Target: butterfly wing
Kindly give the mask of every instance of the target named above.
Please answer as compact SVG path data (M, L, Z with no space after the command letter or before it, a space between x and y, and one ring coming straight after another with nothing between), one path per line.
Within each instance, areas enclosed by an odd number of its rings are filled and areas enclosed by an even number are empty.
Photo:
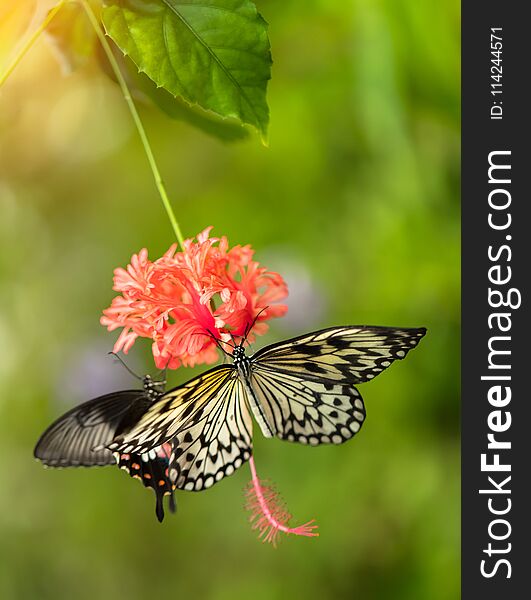
M271 371L297 375L302 378L323 382L353 384L365 382L375 377L397 360L403 359L411 349L415 347L426 332L426 328L400 328L365 326L347 326L325 329L263 348L251 357L252 364Z
M135 426L116 437L108 447L121 453L139 453L148 452L166 442L171 441L173 448L169 466L169 476L172 483L179 489L198 491L209 487L226 476L231 474L250 457L252 450L252 422L246 400L245 389L234 367L229 365L221 365L168 392L155 402Z
M425 333L425 329L409 329L363 326L327 328L264 348L251 357L250 391L260 406L270 431L264 431L266 435L273 433L283 439L314 445L325 443L343 443L359 431L365 419L365 409L361 395L353 384L368 381L390 366L394 360L403 359L411 348L415 347Z
M102 466L117 463L119 467L127 471L131 477L139 479L145 486L154 489L156 496L156 514L160 522L164 518L163 497L170 494L170 511L175 512L175 501L173 495L174 486L169 480L167 473L172 446L168 444L147 454L120 454L109 451L106 447L119 432L133 425L152 403L143 390L130 390L116 392L94 399L72 409L58 419L43 433L34 450L34 455L47 466L54 467L81 466Z
M168 472L169 461L172 450L171 444L164 444L163 446L144 455L134 454L126 454L114 453L114 457L119 467L124 470L132 477L141 481L145 487L153 489L156 496L156 514L160 523L164 518L164 513L163 498L168 495L170 497L169 502L169 506L171 513L175 512L176 508L174 494L175 487L169 479Z
M34 456L47 466L54 467L83 466L103 466L115 463L113 455L105 446L111 442L122 421L132 412L143 412L150 403L142 390L129 390L116 392L91 400L71 409L49 426L39 439L34 450Z
M365 407L361 396L355 387L341 383L333 383L318 381L279 371L263 369L258 365L254 365L250 381L251 390L262 409L271 431L281 439L313 445L329 443L339 444L345 442L359 431L365 419Z

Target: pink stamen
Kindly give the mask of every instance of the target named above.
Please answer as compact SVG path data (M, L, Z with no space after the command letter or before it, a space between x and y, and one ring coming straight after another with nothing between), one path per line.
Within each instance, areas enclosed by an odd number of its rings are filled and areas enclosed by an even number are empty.
M320 534L314 530L318 528L314 519L296 527L290 527L289 522L292 517L276 490L271 484L259 480L252 455L249 461L252 478L245 492L247 500L245 508L251 512L250 520L253 529L259 531L258 537L264 542L268 542L276 546L279 532L301 536L316 537Z

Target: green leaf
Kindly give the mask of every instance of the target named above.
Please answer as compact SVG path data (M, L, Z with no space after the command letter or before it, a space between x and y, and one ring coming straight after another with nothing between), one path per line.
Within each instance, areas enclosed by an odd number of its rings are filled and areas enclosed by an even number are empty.
M67 2L61 8L45 30L47 39L51 44L61 64L64 73L69 74L76 69L86 65L93 54L96 46L96 35L82 6L76 2Z
M240 141L249 137L249 133L240 122L229 118L222 118L211 112L203 110L198 106L192 106L188 104L179 97L174 96L161 87L157 87L155 83L144 73L139 72L135 64L126 56L122 55L120 63L126 71L128 83L136 98L145 103L147 98L149 103L154 104L172 119L185 122L194 127L214 137L226 142Z
M202 131L225 142L233 142L243 140L249 137L249 131L237 121L229 119L224 119L209 111L205 111L197 106L191 106L178 97L173 96L163 88L157 86L147 75L139 72L137 67L129 57L123 55L111 40L111 45L120 70L135 101L151 106L155 105L171 118L180 121L185 122ZM102 49L98 47L97 57L105 74L116 83L116 78L105 54Z
M239 122L229 118L223 119L212 113L204 110L197 106L191 106L178 97L173 96L163 88L158 88L151 79L144 74L136 71L136 89L143 91L150 100L167 115L173 119L185 122L204 132L225 142L230 142L243 140L249 137L249 133Z
M260 131L262 138L266 137L269 115L266 99L266 91L271 69L271 57L266 23L249 0L189 0L185 2L178 0L107 0L103 13L103 21L107 32L123 52L131 57L139 69L147 74L155 83L174 95L224 117L232 117L243 123L250 124Z

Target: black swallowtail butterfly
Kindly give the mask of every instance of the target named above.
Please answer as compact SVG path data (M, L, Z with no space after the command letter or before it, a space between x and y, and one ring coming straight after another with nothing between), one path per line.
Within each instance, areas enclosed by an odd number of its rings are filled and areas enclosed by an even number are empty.
M104 447L112 442L115 436L133 426L146 411L162 394L162 383L153 381L149 375L143 378L143 390L129 390L114 392L88 401L70 410L49 426L39 439L34 450L34 456L47 467L100 466L115 464L129 473L131 477L139 479L145 487L152 488L156 495L156 514L159 521L164 519L163 497L169 494L169 507L171 512L175 512L174 485L168 478L168 468L172 447L171 443L166 443L157 448L144 453L127 453L113 452Z

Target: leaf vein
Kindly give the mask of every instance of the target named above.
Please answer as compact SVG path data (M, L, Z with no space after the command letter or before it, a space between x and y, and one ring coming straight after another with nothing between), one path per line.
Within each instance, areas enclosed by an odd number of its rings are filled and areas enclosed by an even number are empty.
M232 50L236 52L241 52L243 51L235 47L219 45L210 45L209 47L215 50ZM254 52L250 50L246 50L244 51L248 56L253 56L261 60L263 59L263 55L258 53L259 52Z
M215 53L184 17L177 9L177 5L171 4L169 0L161 0L168 8L172 12L176 15L189 30L192 34L201 44L216 63L221 70L225 75L240 92L241 97L239 102L241 110L241 98L244 99L254 115L258 123L262 122L255 110L253 105L247 96L247 95L237 80L236 80L228 69Z
M238 13L225 7L208 4L198 4L194 2L179 2L174 4L177 7L184 6L210 9L228 13L232 15L238 14L237 15L247 21L253 23L255 22L255 18L249 15Z

